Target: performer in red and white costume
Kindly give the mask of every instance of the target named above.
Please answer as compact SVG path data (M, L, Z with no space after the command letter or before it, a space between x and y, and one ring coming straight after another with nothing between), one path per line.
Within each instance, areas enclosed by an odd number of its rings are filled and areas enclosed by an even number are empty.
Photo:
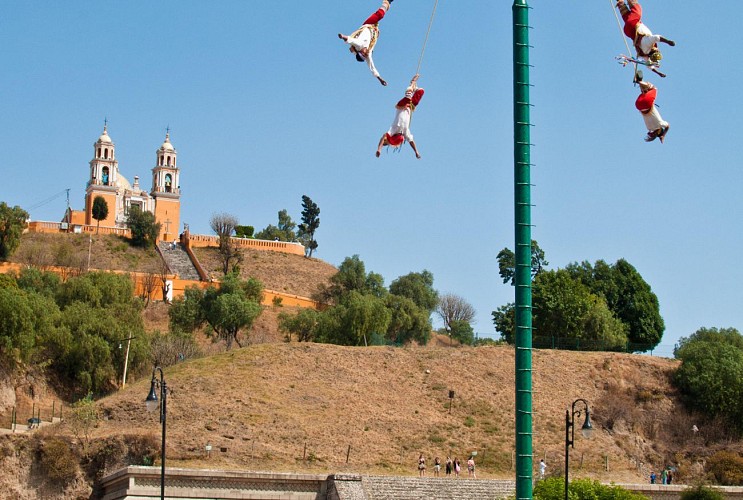
M393 0L383 0L382 6L368 18L366 19L361 27L349 35L338 34L337 36L349 45L349 49L355 56L358 62L366 62L373 75L379 80L382 85L386 86L387 82L381 77L374 64L372 54L379 36L379 28L378 24L385 15L389 8L390 4Z
M400 147L405 141L409 142L416 156L419 160L421 156L415 144L413 135L410 130L410 123L413 112L422 98L425 90L417 87L417 81L420 76L416 74L412 79L408 88L406 89L404 98L399 101L396 105L396 113L395 118L389 130L380 139L376 153L379 158L382 147L387 145L395 147Z
M655 86L648 82L644 81L639 82L641 92L636 100L635 105L642 115L648 131L645 141L650 142L659 138L662 144L670 126L668 122L664 121L655 105L655 101L657 96L657 90Z
M671 46L675 46L675 42L660 35L654 35L648 27L642 23L642 8L638 0L617 0L617 6L624 21L624 26L623 30L626 36L632 39L639 58L648 62L651 69L662 76L666 76L655 69L663 57L657 45L660 41Z

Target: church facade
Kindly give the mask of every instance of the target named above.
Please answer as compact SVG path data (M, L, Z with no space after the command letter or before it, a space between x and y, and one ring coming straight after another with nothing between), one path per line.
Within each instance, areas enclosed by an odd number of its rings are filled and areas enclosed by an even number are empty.
M131 184L120 172L114 143L109 135L105 123L103 132L94 144L93 158L89 161L89 172L85 195L85 210L81 211L68 210L63 221L72 224L83 224L87 226L96 226L99 222L93 218L93 204L96 197L100 196L106 201L108 208L108 216L100 221L101 228L126 228L127 217L132 209L136 208L153 213L156 221L161 224L159 240L171 241L177 237L180 224L180 170L177 163L177 152L171 143L168 130L164 141L156 152L155 166L151 170L151 186L149 192L141 186L139 176L134 176Z

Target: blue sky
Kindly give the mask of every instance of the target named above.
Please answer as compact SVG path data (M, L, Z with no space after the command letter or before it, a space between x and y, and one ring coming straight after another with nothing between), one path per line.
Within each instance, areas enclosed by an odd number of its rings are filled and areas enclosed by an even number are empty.
M392 121L395 105L417 66L434 1L396 0L382 24L374 62L389 86L381 87L363 64L356 63L336 34L352 32L380 4L375 0L301 2L297 0L186 2L8 2L0 14L0 175L0 200L29 209L34 220L60 220L67 205L62 190L70 188L72 208L81 209L93 146L107 118L123 176L147 179L168 125L181 167L182 219L195 232L208 233L211 213L226 212L259 229L277 221L277 212L285 207L298 222L304 193L321 207L318 257L335 265L358 253L368 269L384 275L386 284L411 271L431 270L437 290L461 295L477 308L476 332L495 336L490 312L513 298L512 289L499 280L495 255L504 247L513 248L512 1L440 0L422 65L420 83L427 91L411 125L423 158L417 161L409 148L374 158L376 142ZM743 247L739 205L741 188L740 75L743 40L738 29L743 3L731 0L717 2L713 12L700 2L645 0L645 23L653 30L677 41L676 48L664 48L666 80L648 76L659 88L658 105L671 128L665 144L643 142L644 124L633 104L638 90L631 84L631 69L619 66L613 58L626 50L609 0L594 2L550 2L530 1L532 84L533 233L554 269L575 261L625 258L636 267L658 296L667 330L655 354L670 356L675 341L702 326L743 328L742 272L735 262Z

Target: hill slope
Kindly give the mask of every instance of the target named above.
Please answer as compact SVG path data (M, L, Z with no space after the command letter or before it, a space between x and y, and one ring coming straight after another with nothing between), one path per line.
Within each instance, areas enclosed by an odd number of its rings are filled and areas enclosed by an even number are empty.
M505 346L473 348L354 348L317 344L264 344L180 364L166 370L166 381L173 392L168 401L168 458L172 466L235 468L261 470L359 471L369 473L414 473L414 465L420 451L428 457L465 457L473 450L478 451L479 471L483 476L510 476L513 449L514 367L513 348ZM674 422L675 394L667 381L676 361L627 354L538 351L534 352L534 454L546 458L553 472L560 471L564 448L564 412L573 400L579 397L589 400L597 432L590 443L577 436L572 474L587 474L607 480L640 480L633 458L659 466L673 458L663 444L674 442L651 422ZM107 419L96 431L98 437L135 432L159 434L158 418L143 411L149 381L143 380L99 403ZM630 405L620 417L613 403L620 400ZM455 390L454 406L449 414L448 390ZM208 442L214 447L208 460L203 450ZM640 400L645 392L653 395L645 403ZM609 473L603 469L608 459Z

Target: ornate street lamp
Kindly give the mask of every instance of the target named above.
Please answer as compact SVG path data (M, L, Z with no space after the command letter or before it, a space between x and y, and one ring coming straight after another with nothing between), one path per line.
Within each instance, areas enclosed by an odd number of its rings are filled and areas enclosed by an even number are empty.
M573 402L571 410L566 410L566 424L565 447L565 482L564 499L568 500L569 466L569 453L570 447L574 448L575 430L574 422L576 416L580 417L585 411L585 420L581 430L583 437L588 439L592 436L593 430L590 420L590 411L588 403L585 399L579 398ZM576 403L582 403L585 409L576 409Z
M165 474L166 448L166 417L167 409L166 405L167 397L167 388L162 369L158 366L153 369L150 391L145 401L146 406L148 411L153 412L159 408L160 412L160 421L162 425L161 471L161 492L160 496L161 500L165 500ZM159 386L160 390L160 398L159 401L155 388ZM155 379L157 370L160 374L160 380Z

